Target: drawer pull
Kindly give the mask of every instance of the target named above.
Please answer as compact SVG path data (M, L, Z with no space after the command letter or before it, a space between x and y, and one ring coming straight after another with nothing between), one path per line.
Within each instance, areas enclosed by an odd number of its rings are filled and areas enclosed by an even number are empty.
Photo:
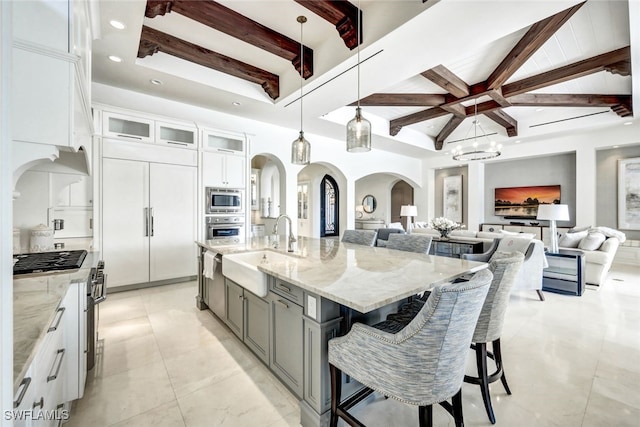
M118 137L128 138L131 139L142 140L142 137L135 136L123 134L117 134Z
M291 288L288 287L282 284L277 284L278 288L282 289L289 293L291 293Z
M279 299L276 301L288 309L289 307L289 305L283 301Z
M47 383L58 378L59 372L61 368L63 359L64 359L65 349L59 349L56 354L56 358L58 358L58 354L60 356L58 360L58 364L56 368L55 369L55 373L51 375L51 371L53 371L53 365L49 376L47 376ZM54 361L54 366L55 364L55 359Z
M21 404L24 397L27 391L32 380L31 377L24 377L21 382L19 387L23 387L22 388L19 395L18 396L17 400L14 401L14 408L16 408Z
M47 332L51 332L56 331L60 324L63 315L65 311L65 307L59 307L56 312L57 318L52 326L51 325L47 331Z
M32 408L33 409L34 409L39 406L42 409L44 406L44 398L45 397L41 396L40 400L33 403Z

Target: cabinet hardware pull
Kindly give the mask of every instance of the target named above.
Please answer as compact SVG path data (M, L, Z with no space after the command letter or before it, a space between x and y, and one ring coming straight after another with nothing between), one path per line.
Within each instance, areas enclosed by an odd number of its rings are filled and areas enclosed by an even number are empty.
M291 293L291 288L288 287L284 285L280 284L278 284L278 287L285 290L286 292Z
M241 295L238 296L239 299L243 299L243 296Z
M221 152L231 153L235 153L235 151L234 150L219 148L217 150Z
M129 138L131 139L142 140L142 137L128 135L122 134L117 134L118 137Z
M14 401L14 409L17 408L21 404L24 397L27 391L32 380L31 377L24 377L21 382L19 387L22 387L20 394L18 396L17 400Z
M65 353L65 349L59 349L56 355L56 359L60 354L60 358L58 360L58 364L54 374L52 375L47 376L47 383L58 378L59 372L61 368ZM52 369L53 371L53 367L52 365ZM54 363L55 365L55 360Z
M32 409L34 409L39 406L42 409L44 405L44 398L42 395L39 401L35 401L32 406Z
M279 299L276 301L288 309L289 307L289 305L283 301Z
M188 146L188 144L183 142L169 141L168 139L166 142L169 144L179 145L184 146Z
M144 214L145 224L144 226L145 232L144 236L147 237L149 236L149 215L148 208L144 208Z
M59 307L55 314L59 313L59 315L57 319L53 325L48 328L47 332L51 332L56 331L60 324L62 318L65 311L65 307Z
M150 236L153 237L154 235L154 217L153 208L149 208L150 216Z

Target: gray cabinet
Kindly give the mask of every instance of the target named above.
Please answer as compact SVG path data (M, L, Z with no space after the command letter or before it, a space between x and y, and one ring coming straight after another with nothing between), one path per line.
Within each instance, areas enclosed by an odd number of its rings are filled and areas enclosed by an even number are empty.
M225 280L225 309L226 313L224 319L226 323L236 336L242 340L265 364L269 364L269 302L253 294L226 277Z
M226 312L225 321L234 334L243 340L244 320L244 288L229 279L225 278L225 290Z
M304 358L304 399L318 414L322 414L330 409L330 401L331 397L330 386L330 379L328 359L328 341L339 334L341 317L321 324L304 317L304 347L305 351ZM348 392L349 385L343 383L343 389Z
M270 368L279 379L299 398L303 398L303 307L275 292L270 292L269 296L271 307L271 353Z
M244 328L243 341L264 363L269 364L269 311L270 303L266 300L259 297L245 290L244 294L245 298L244 319Z

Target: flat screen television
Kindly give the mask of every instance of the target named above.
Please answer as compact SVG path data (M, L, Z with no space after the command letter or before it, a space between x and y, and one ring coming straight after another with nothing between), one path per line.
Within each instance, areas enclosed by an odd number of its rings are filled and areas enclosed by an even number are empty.
M538 204L560 204L561 196L560 185L548 185L546 186L532 186L501 188L495 188L494 207L495 216L512 217L532 219L536 219Z

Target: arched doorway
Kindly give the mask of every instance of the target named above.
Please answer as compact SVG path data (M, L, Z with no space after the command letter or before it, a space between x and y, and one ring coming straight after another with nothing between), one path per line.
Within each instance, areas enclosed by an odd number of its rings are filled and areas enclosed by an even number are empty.
M400 216L401 205L413 205L414 196L413 191L413 187L404 181L400 180L391 188L391 222L401 222L405 228L406 231L408 225L406 224L407 218Z
M321 209L320 216L321 221L320 237L339 236L339 190L336 181L329 175L325 175L321 181L320 190L320 201Z

